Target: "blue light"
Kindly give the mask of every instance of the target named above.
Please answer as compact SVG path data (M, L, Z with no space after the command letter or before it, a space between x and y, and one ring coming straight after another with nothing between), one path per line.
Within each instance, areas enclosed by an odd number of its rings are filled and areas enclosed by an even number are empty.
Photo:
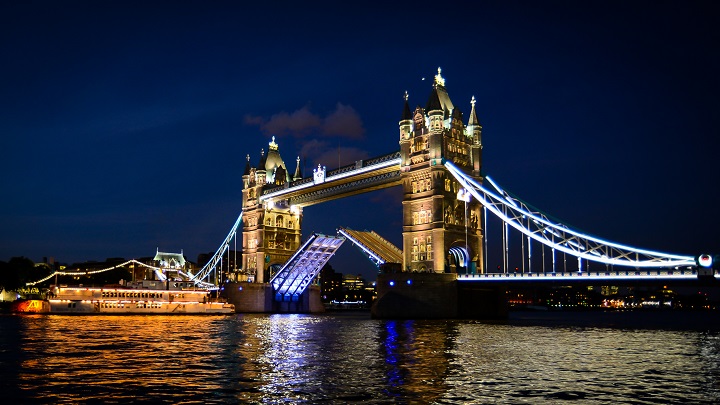
M408 279L407 282L408 285L411 285L412 284L412 280Z
M392 288L395 284L395 282L394 281L390 281L389 284Z
M243 289L243 287L241 286L237 288L239 289L237 290L242 291Z

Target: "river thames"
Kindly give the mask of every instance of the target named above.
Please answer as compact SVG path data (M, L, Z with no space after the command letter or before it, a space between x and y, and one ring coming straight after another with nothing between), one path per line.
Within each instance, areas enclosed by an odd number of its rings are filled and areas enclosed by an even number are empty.
M679 320L669 326L660 322L668 316L660 313L634 314L632 318L601 319L592 314L577 313L556 318L516 314L507 322L493 323L465 320L372 320L367 312L309 315L155 316L58 316L54 315L0 316L0 385L3 403L198 403L405 403L409 404L528 403L569 402L595 404L720 403L720 334L716 317L705 322L702 313L692 313L701 320L685 326L686 314L671 313ZM653 315L659 322L644 323Z

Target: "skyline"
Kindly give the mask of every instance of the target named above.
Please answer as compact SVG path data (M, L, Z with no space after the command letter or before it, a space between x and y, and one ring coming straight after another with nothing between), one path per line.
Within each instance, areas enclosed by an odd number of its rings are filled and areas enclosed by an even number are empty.
M289 171L294 171L297 155L304 159L305 174L319 163L330 168L397 150L404 91L408 91L410 104L425 106L437 68L441 67L452 102L467 116L473 95L483 131L483 172L520 198L572 226L608 240L642 248L680 254L720 253L720 219L713 212L718 200L719 57L716 53L718 8L710 2L662 2L599 2L575 3L484 2L472 5L448 4L446 14L422 3L402 3L380 9L351 4L347 10L319 3L304 7L295 4L278 13L269 6L242 7L231 2L141 3L4 3L1 11L0 48L5 60L0 71L9 80L1 91L0 127L3 158L0 261L14 256L53 257L62 262L153 256L154 251L183 252L194 262L200 253L215 252L240 212L242 175L248 154L254 167L273 135ZM337 227L374 230L399 246L401 235L400 188L393 188L305 208L302 236L315 232L333 234ZM330 262L338 272L372 275L373 267L354 247L346 246ZM373 215L357 215L371 206Z

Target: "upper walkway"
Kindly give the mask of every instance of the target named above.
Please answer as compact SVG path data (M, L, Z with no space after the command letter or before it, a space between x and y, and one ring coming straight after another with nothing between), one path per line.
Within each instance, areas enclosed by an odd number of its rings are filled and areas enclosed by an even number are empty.
M357 161L352 164L327 172L325 167L319 166L313 171L313 175L284 185L264 190L259 198L259 202L277 200L288 200L290 205L302 207L340 198L393 186L400 184L400 152L395 152L390 154L370 159Z

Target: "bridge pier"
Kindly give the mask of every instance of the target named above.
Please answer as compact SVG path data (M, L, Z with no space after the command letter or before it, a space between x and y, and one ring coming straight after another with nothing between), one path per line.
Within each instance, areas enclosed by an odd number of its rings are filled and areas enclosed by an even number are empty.
M325 312L325 308L320 299L320 290L318 286L314 285L309 286L297 301L287 302L278 302L274 300L274 293L271 284L250 283L245 282L243 283L227 283L225 290L227 296L228 302L235 305L235 313L320 313Z
M504 288L486 286L482 287L464 284L457 281L457 275L452 273L394 273L394 274L379 274L376 285L378 297L371 309L371 317L379 319L503 319L508 317L507 304Z

